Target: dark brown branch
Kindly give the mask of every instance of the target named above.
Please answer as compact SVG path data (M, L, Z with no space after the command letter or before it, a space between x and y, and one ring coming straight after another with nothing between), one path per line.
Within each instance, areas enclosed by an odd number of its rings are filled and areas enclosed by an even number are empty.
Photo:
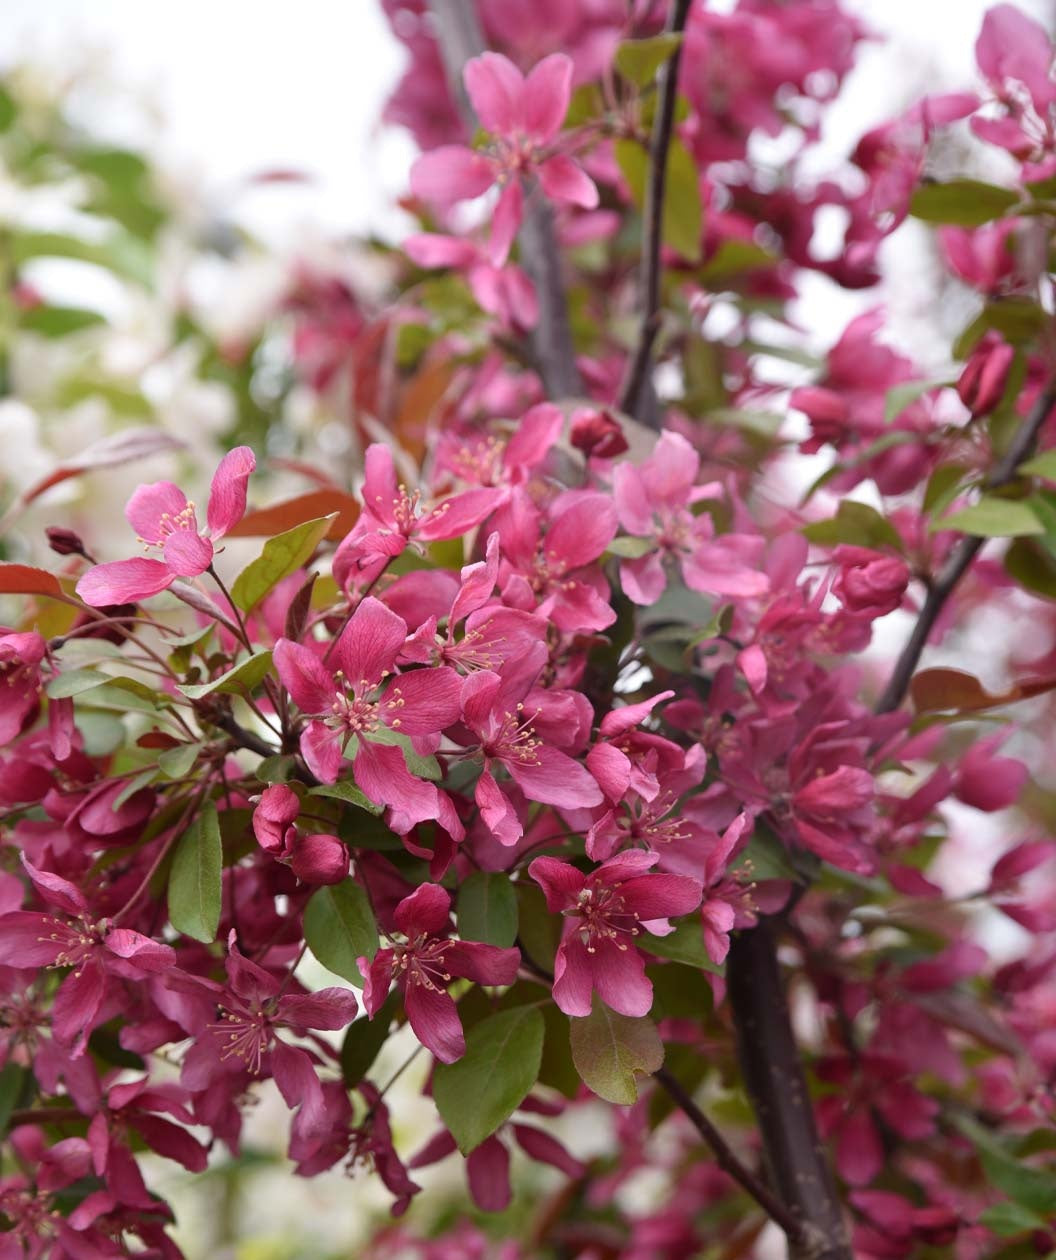
M727 963L728 992L737 1032L738 1052L745 1083L758 1121L770 1182L799 1227L795 1236L789 1232L790 1254L798 1260L853 1260L843 1223L841 1205L821 1141L791 1025L777 958L777 945L772 926L765 918L755 928L734 935Z
M913 630L900 655L890 678L876 706L876 713L892 712L902 703L931 632L948 599L970 566L986 540L982 537L966 535L954 546L941 570L932 581ZM1016 434L1008 450L983 482L986 490L999 489L1015 480L1018 467L1033 451L1041 428L1056 402L1056 375L1047 384Z
M660 329L660 295L662 228L667 176L667 161L673 129L681 48L681 41L659 73L659 101L650 144L650 178L647 190L643 229L644 245L641 263L640 293L641 321L638 337L621 393L620 408L651 428L659 428L659 412L651 389L650 374L653 348ZM673 34L682 34L692 0L675 0L666 30Z
M554 399L581 393L581 383L575 360L560 258L549 204L533 189L527 199L519 239L521 263L535 285L539 303L539 322L533 334L533 350L547 394ZM472 0L428 0L435 21L438 41L450 88L469 129L474 130L477 123L461 77L465 62L487 50Z
M759 1204L771 1219L783 1229L792 1243L801 1242L803 1235L802 1223L775 1196L769 1188L739 1160L722 1136L677 1079L670 1074L666 1068L662 1068L653 1075L694 1126L715 1155L715 1162Z

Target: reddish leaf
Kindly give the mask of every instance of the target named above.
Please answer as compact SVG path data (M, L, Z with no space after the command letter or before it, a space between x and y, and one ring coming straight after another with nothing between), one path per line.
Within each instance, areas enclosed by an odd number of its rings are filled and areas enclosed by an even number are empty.
M296 497L270 507L247 513L238 525L228 532L228 536L275 536L306 522L337 513L326 536L332 540L340 540L350 531L358 517L359 505L355 497L336 489L320 489Z
M60 464L48 475L28 489L20 498L25 506L55 485L89 470L119 466L163 452L182 448L183 444L160 430L144 427L138 427L117 433L92 444L79 454Z
M1056 689L1056 676L1052 676L1023 680L1006 692L998 694L989 693L974 676L963 671L945 668L934 668L921 671L912 679L910 691L914 706L918 712L935 712L946 711L973 712L1008 704Z
M15 563L2 563L0 567L0 594L44 595L53 598L62 599L66 598L58 579L52 574L42 569Z

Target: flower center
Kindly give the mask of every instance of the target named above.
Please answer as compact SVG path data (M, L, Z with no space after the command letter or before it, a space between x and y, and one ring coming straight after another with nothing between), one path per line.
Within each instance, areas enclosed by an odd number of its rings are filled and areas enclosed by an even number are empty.
M429 940L423 935L405 945L395 945L392 963L392 973L394 980L403 974L407 981L431 991L445 991L453 976L444 968L445 960L444 951L446 942L442 940Z
M637 936L640 932L637 914L627 909L624 898L613 888L606 886L584 888L579 892L576 905L570 912L582 920L577 930L589 953L595 953L599 942L612 941L620 951L626 951L630 943L626 938Z
M234 1012L222 1007L219 1013L221 1022L209 1026L224 1042L219 1056L222 1061L232 1057L240 1058L254 1075L259 1074L264 1054L268 1051L274 1038L274 1033L265 1014L261 1011L249 1012Z
M535 734L530 722L520 717L524 706L518 703L515 713L505 712L500 720L493 722L493 731L484 745L485 756L507 761L514 761L522 765L539 765L538 749L543 742Z

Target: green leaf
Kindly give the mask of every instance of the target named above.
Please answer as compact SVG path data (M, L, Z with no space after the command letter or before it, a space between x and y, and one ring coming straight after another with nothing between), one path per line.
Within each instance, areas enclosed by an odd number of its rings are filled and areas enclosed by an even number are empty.
M28 1070L12 1060L8 1061L0 1071L0 1135L5 1134L10 1116L17 1106L29 1075Z
M926 222L971 227L976 227L1000 217L1019 201L1019 194L1012 190L972 179L959 179L941 183L927 184L917 189L910 202L910 214Z
M19 319L21 330L34 333L51 339L58 339L89 328L105 324L105 318L97 311L81 308L43 305L22 312Z
M1045 451L1020 464L1017 471L1022 474L1037 476L1056 482L1056 449Z
M994 1205L983 1212L979 1218L980 1222L1000 1237L1011 1237L1029 1231L1047 1229L1046 1221L1030 1210L1012 1202L1005 1202Z
M65 258L101 266L124 278L148 287L152 280L151 253L143 242L119 231L102 240L92 241L56 232L25 231L15 234L10 242L11 254L14 261L19 264L39 257Z
M238 608L248 613L282 580L307 562L317 546L326 535L337 514L333 514L305 522L268 540L258 558L252 562L238 575L231 589L232 599Z
M700 261L703 212L699 188L697 167L685 146L675 139L668 150L662 229L662 240L692 262ZM622 138L614 142L614 154L637 208L642 209L645 204L650 164L649 154L638 141Z
M925 488L922 507L925 513L930 514L940 513L948 507L958 495L965 477L969 471L965 466L953 463L944 463L937 466L929 478Z
M612 539L606 550L611 554L617 557L635 559L640 558L655 550L657 545L655 540L650 538L641 538L624 535Z
M433 1096L441 1118L450 1130L463 1154L468 1154L498 1129L524 1099L537 1081L543 1048L544 1019L535 1006L520 1006L493 1015L477 1024L466 1036L466 1054L454 1064L437 1064L433 1080Z
M612 1011L595 996L591 1014L585 1018L572 1018L570 1036L573 1060L582 1080L593 1092L606 1101L620 1105L632 1105L638 1098L638 1074L651 1075L663 1065L664 1049L655 1025L647 1017L631 1018Z
M52 699L70 698L110 682L111 677L96 670L86 669L74 669L64 671L50 680L45 689L46 695Z
M883 516L869 505L851 500L844 500L840 504L835 517L805 526L801 531L809 541L824 545L850 544L874 549L890 546L899 551L903 550L902 540L894 526Z
M718 974L722 973L722 967L712 961L706 950L700 919L694 916L692 920L682 923L670 934L662 937L650 935L639 940L641 948L652 954Z
M1044 533L1044 528L1032 508L1026 502L984 496L975 503L932 523L930 527L931 531L951 529L979 537L1017 537Z
M264 650L247 657L219 677L207 683L180 686L179 690L190 699L195 700L214 693L246 695L262 682L269 672L272 664L272 650Z
M700 279L703 284L713 286L719 281L751 271L774 266L778 260L773 253L753 241L730 237L723 241L714 255L701 270ZM755 352L781 357L784 352L779 348L754 346Z
M221 879L223 852L216 806L208 802L187 829L177 845L169 878L168 897L169 918L173 926L183 934L205 943L215 940L220 918L222 885Z
M203 745L199 742L178 745L163 751L157 756L157 764L164 774L171 779L180 779L188 775L201 752Z
M1056 599L1056 561L1046 548L1028 538L1019 538L1012 542L1004 556L1004 566L1009 575L1027 590L1049 599Z
M398 746L403 750L405 762L410 773L417 777L426 779L433 782L439 782L443 776L438 760L435 756L424 756L415 752L409 737L403 733L381 724L370 736L370 742Z
M309 900L304 915L304 938L313 955L327 969L358 987L362 987L363 979L356 963L360 956L373 959L379 944L377 925L367 893L354 879L348 878L340 884L322 887Z
M1056 1213L1056 1170L1050 1171L1026 1165L1009 1152L982 1126L967 1118L957 1120L960 1129L976 1148L985 1172L992 1183L1018 1205L1047 1218Z
M380 1050L388 1038L391 1025L399 1010L400 998L398 991L393 990L373 1019L359 1018L348 1027L341 1047L341 1064L343 1080L346 1088L352 1088L361 1082L375 1061Z
M465 940L482 942L505 948L512 947L517 937L518 916L516 892L506 872L475 871L464 880L459 889L457 907L458 934Z
M330 785L320 785L309 790L309 795L335 799L355 806L377 816L382 813L384 807L373 803L351 780L343 780Z
M906 409L924 395L935 390L947 387L955 383L945 379L908 382L894 387L886 392L885 399L884 422L889 425Z
M552 972L560 936L560 920L548 911L543 891L533 883L524 882L517 885L519 937L522 949L532 963L546 972Z
M682 41L682 34L668 32L644 39L623 41L617 48L615 55L616 68L622 76L640 87L646 87L653 81L660 68L678 49Z

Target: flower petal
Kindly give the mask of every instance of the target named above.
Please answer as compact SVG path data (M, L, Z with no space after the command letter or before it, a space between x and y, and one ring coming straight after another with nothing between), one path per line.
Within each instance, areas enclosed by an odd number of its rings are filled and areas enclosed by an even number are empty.
M451 897L439 884L427 883L421 885L411 894L399 902L394 913L397 929L411 940L421 934L435 936L450 931L450 917Z
M446 991L429 989L412 981L406 986L405 1007L409 1023L419 1041L440 1061L446 1063L454 1062L463 1056L466 1048L464 1035L454 1001Z
M410 172L410 186L414 195L424 201L442 208L451 206L460 201L473 199L484 193L495 181L495 169L487 158L463 146L447 145L430 151L418 158Z
M167 480L139 486L130 498L125 510L125 516L141 542L148 545L159 545L164 541L163 524L181 515L189 506L186 494L176 485Z
M400 617L375 598L369 597L361 602L339 639L335 653L341 669L349 683L356 687L361 682L373 687L387 674L394 670L396 658L407 636L407 625Z
M599 195L595 183L575 161L563 154L557 154L545 160L540 167L538 173L540 183L545 194L552 201L570 204L585 209L593 209L598 205Z
M463 72L463 78L467 93L482 127L491 133L502 136L511 136L523 128L523 106L525 102L525 80L519 69L504 55L492 52L486 52L466 62Z
M564 53L554 53L541 60L530 72L524 85L522 125L526 134L539 144L546 144L556 135L564 123L571 97L573 69L572 59Z
M164 562L143 557L108 563L93 567L80 578L76 587L77 594L88 606L99 607L135 603L158 593L171 585L176 575Z
M545 894L548 909L553 913L560 913L575 903L580 893L586 885L586 878L583 873L569 863L550 857L540 857L533 860L528 867L529 876L538 884Z
M328 669L310 649L285 638L280 638L275 646L273 655L274 663L282 683L302 712L311 715L328 714L338 692L334 678Z
M189 529L177 529L170 534L165 542L163 554L165 563L173 573L183 577L196 576L206 571L212 562L214 550L210 540Z
M382 698L380 711L383 721L410 737L435 734L460 718L462 680L452 668L445 666L417 670L400 676L389 685Z
M217 538L229 532L242 518L246 510L247 486L249 477L256 468L254 452L247 446L238 446L223 457L212 480L207 509L207 522L210 533Z

